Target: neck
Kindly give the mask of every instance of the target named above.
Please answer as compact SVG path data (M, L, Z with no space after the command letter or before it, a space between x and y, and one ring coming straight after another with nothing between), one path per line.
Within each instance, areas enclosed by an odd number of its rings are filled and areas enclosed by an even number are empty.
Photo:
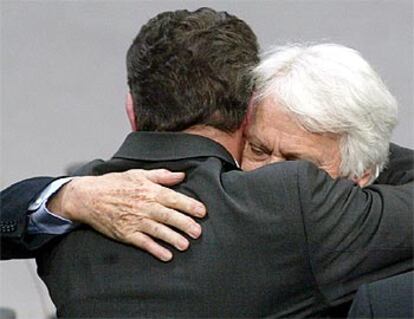
M195 125L183 131L185 133L198 135L209 138L220 144L232 155L235 160L239 163L241 162L241 157L244 146L244 140L242 132L242 129L239 129L234 132L230 133L225 132L210 126L200 125Z

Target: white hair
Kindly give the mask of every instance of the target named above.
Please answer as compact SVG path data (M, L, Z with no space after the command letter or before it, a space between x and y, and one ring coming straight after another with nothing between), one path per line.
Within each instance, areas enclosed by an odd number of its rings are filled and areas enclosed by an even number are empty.
M397 122L397 102L378 75L356 50L336 44L328 44L306 45L297 44L288 46L276 47L265 53L261 63L253 71L256 88L255 105L268 97L273 98L283 107L307 130L314 133L323 133L328 132L340 135L340 145L341 159L340 172L341 176L352 178L362 177L366 170L371 170L373 176L369 183L373 182L388 160L391 133Z

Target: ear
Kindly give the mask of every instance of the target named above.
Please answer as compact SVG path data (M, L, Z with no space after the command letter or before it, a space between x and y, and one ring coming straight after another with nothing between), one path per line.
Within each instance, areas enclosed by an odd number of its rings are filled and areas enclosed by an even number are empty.
M132 131L138 131L138 128L136 115L133 101L132 96L130 92L128 92L125 106L127 114L130 124Z
M358 178L353 178L353 181L359 185L362 188L366 186L367 186L370 181L372 177L372 172L369 168L368 170L366 170L362 176Z

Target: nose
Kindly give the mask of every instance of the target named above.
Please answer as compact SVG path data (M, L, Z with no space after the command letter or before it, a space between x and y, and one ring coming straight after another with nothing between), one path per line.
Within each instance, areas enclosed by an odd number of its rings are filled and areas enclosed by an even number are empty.
M286 161L287 160L283 157L279 156L271 156L269 159L268 164L282 162Z

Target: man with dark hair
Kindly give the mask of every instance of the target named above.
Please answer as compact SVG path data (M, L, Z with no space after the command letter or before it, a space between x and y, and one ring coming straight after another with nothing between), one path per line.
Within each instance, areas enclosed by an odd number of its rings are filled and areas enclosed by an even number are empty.
M248 71L258 63L258 46L256 37L250 28L241 20L224 12L219 14L211 10L204 9L191 13L187 11L165 12L150 20L142 29L129 49L127 55L127 64L128 82L132 95L139 131L182 131L194 125L206 125L228 132L233 132L239 128L245 116L247 104L252 94L251 77Z
M93 161L82 169L81 174L96 175L138 168L152 169L161 168L186 172L186 180L174 189L206 203L210 216L202 222L204 235L187 253L178 255L170 264L160 263L131 247L117 243L87 228L79 229L45 248L37 258L39 274L46 284L61 317L223 317L312 316L324 314L330 303L338 304L351 300L353 292L361 283L411 269L412 241L410 198L411 188L404 185L388 188L380 185L363 190L348 180L334 180L308 162L287 162L268 166L246 173L239 170L238 165L244 145L243 132L251 89L247 75L249 70L257 61L257 46L254 34L246 24L234 16L204 8L194 12L180 11L163 13L148 22L141 30L128 53L128 80L133 98L128 105L128 114L132 127L143 131L131 133L110 161ZM336 231L335 242L330 242L329 251L319 239ZM400 213L399 218L394 217L395 210Z

